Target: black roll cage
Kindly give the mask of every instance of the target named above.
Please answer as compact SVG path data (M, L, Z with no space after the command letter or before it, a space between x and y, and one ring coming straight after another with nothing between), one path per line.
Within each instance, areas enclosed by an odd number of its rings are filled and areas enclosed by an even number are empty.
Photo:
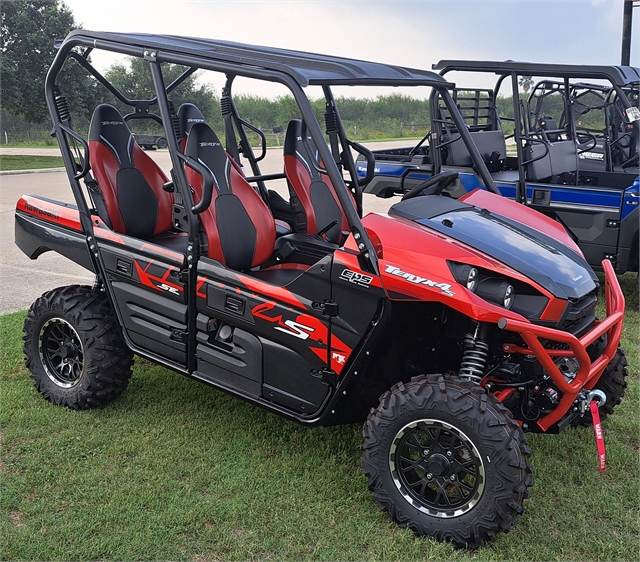
M487 187L495 192L495 186L448 92L452 85L433 72L363 61L220 41L170 36L108 33L75 30L63 41L48 73L45 85L45 94L75 198L79 208L82 226L89 240L93 240L93 227L88 206L79 183L83 174L79 174L69 146L67 134L77 139L61 122L56 100L56 78L67 59L74 59L123 103L136 109L127 119L152 118L163 124L170 149L173 180L185 201L190 201L190 193L173 128L170 109L167 104L167 95L198 69L209 70L226 74L228 95L235 75L281 83L291 91L332 182L353 234L359 242L361 260L368 271L377 273L377 257L373 246L360 220L361 194L354 163L346 147L355 145L347 137L329 88L333 85L430 86L439 92L450 112ZM94 48L145 59L149 63L156 90L156 97L149 100L130 100L94 68L87 59ZM321 85L329 108L333 111L338 125L333 137L345 148L347 168L352 175L353 192L359 204L358 211L351 206L344 180L337 166L341 156L330 138L334 152L330 150L303 89L306 85ZM166 87L160 67L162 63L178 64L186 68L185 72ZM241 148L249 146L244 127L250 124L243 122L231 102L231 113L240 137ZM265 190L259 174L258 159L249 148L244 154L248 158L260 189ZM157 104L161 116L150 113L150 107ZM227 147L233 151L232 140L227 134ZM192 241L197 239L194 232L189 234Z
M61 43L45 80L45 95L79 214L80 221L93 267L100 279L107 279L106 269L96 243L91 210L79 181L89 173L89 145L71 128L69 108L56 83L57 77L67 60L75 60L120 101L135 109L126 119L152 118L164 127L172 165L171 176L174 188L181 196L188 216L187 229L189 243L181 268L188 295L196 295L197 265L200 255L198 223L195 216L209 205L213 181L199 163L180 152L168 94L199 69L225 74L227 78L223 99L227 96L228 102L223 108L227 146L232 156L237 156L239 150L235 143L235 128L240 139L239 147L248 159L257 183L264 198L266 190L258 165L261 157L255 158L244 127L252 127L239 116L230 94L234 77L239 76L283 84L292 93L307 129L317 148L319 159L334 188L359 250L358 260L363 270L379 275L377 252L360 219L362 212L362 195L349 146L357 150L365 150L348 139L336 107L330 86L351 85L386 86L429 86L438 91L458 128L470 154L488 189L497 192L480 154L470 136L448 90L454 86L433 72L357 60L219 41L171 36L109 33L75 30ZM149 64L156 96L147 100L130 100L92 66L87 57L95 48L143 59ZM309 85L321 85L325 97L328 144L303 88ZM196 338L188 337L186 367L147 351L143 355L172 369L188 374L196 370ZM184 166L197 170L203 178L202 200L194 206ZM161 67L163 63L182 65L186 70L169 85L165 85ZM196 333L196 299L188 298L188 333ZM348 188L339 167L344 164L352 179ZM103 283L111 302L116 302L112 287ZM137 352L138 347L123 334L129 346ZM349 186L357 202L357 210L352 204ZM158 106L159 115L152 113L150 107ZM79 154L77 143L83 146L84 156ZM114 307L121 325L120 312ZM75 157L69 142L77 152Z
M573 112L572 87L585 84L570 82L571 79L592 80L604 80L611 86L605 86L610 97L615 93L625 109L633 107L623 90L630 88L638 89L640 82L640 68L625 66L572 65L534 63L511 61L488 61L442 60L432 65L432 69L439 71L442 76L454 71L494 74L498 77L493 92L497 95L504 80L510 77L513 93L518 92L518 76L538 76L545 77L545 82L552 83L548 78L557 78L565 93L564 98L567 133L569 138L576 138L576 133ZM523 141L542 142L530 135L529 126L529 116L523 115L524 105L514 94L513 99L514 119L515 123L514 136L518 153L519 168L519 179L516 189L516 200L526 205L527 201L525 190L525 165L544 157L546 153L527 161L523 152ZM635 121L633 125L640 133L640 121ZM607 160L610 164L610 155Z

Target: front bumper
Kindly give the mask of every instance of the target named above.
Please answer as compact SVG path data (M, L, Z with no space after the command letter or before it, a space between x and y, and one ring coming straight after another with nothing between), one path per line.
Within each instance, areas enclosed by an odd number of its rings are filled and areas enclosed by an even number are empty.
M625 300L611 262L605 259L602 263L605 279L606 318L595 323L590 331L578 338L567 332L521 321L502 318L498 324L501 329L519 333L527 347L505 344L502 349L507 353L518 353L535 356L563 396L556 409L536 422L544 432L562 419L569 410L582 389L592 389L604 371L610 360L615 356L622 333L624 314ZM580 367L574 378L568 381L554 362L554 357L572 357L578 360ZM606 333L607 343L601 355L592 362L587 352L587 348ZM540 340L565 344L570 349L547 349Z

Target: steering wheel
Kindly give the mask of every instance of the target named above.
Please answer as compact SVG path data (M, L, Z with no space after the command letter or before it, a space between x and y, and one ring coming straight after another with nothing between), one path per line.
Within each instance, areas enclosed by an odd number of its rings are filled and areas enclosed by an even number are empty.
M581 145L589 143L589 144L585 149L578 150L578 155L590 151L597 146L597 138L591 133L585 129L576 127L576 135L578 143ZM585 142L579 137L586 137Z
M458 172L454 170L447 170L435 175L414 187L403 196L401 200L404 201L420 195L440 195L444 189L455 181L458 177Z
M624 170L638 164L639 160L639 154L636 154L622 164L621 166Z

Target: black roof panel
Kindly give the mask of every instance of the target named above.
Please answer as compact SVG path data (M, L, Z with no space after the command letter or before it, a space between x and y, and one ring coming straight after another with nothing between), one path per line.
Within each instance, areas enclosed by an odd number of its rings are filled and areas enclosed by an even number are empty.
M588 79L605 79L618 86L624 86L640 80L640 68L625 66L581 65L533 63L513 61L481 61L459 60L442 60L432 66L433 70L491 72L500 75L514 72L527 76L549 76Z
M279 73L285 73L302 85L373 85L388 86L447 85L446 80L435 72L340 57L202 38L132 33L117 33L77 30L70 33L63 43L76 43L128 54L136 53L140 57L145 50L157 51L158 60L186 64L184 56L206 61L212 69L217 63L238 65L238 73L242 75L242 68L258 68Z

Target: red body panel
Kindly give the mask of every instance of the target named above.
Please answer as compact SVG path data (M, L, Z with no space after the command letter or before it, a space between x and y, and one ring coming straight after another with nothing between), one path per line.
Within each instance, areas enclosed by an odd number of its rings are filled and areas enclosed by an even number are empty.
M15 209L68 228L82 233L82 227L80 222L78 210L64 205L42 200L41 198L29 195L23 195L18 201Z
M479 267L492 270L527 283L533 286L551 300L555 300L550 293L515 270L454 239L402 218L376 214L371 214L363 219L364 226L376 234L382 245L383 259L379 260L380 273L383 285L391 300L401 300L438 301L470 317L483 322L497 323L500 318L506 317L526 321L521 315L492 304L481 298L457 283L447 264L447 260L462 262ZM355 250L353 237L349 237L346 245Z

